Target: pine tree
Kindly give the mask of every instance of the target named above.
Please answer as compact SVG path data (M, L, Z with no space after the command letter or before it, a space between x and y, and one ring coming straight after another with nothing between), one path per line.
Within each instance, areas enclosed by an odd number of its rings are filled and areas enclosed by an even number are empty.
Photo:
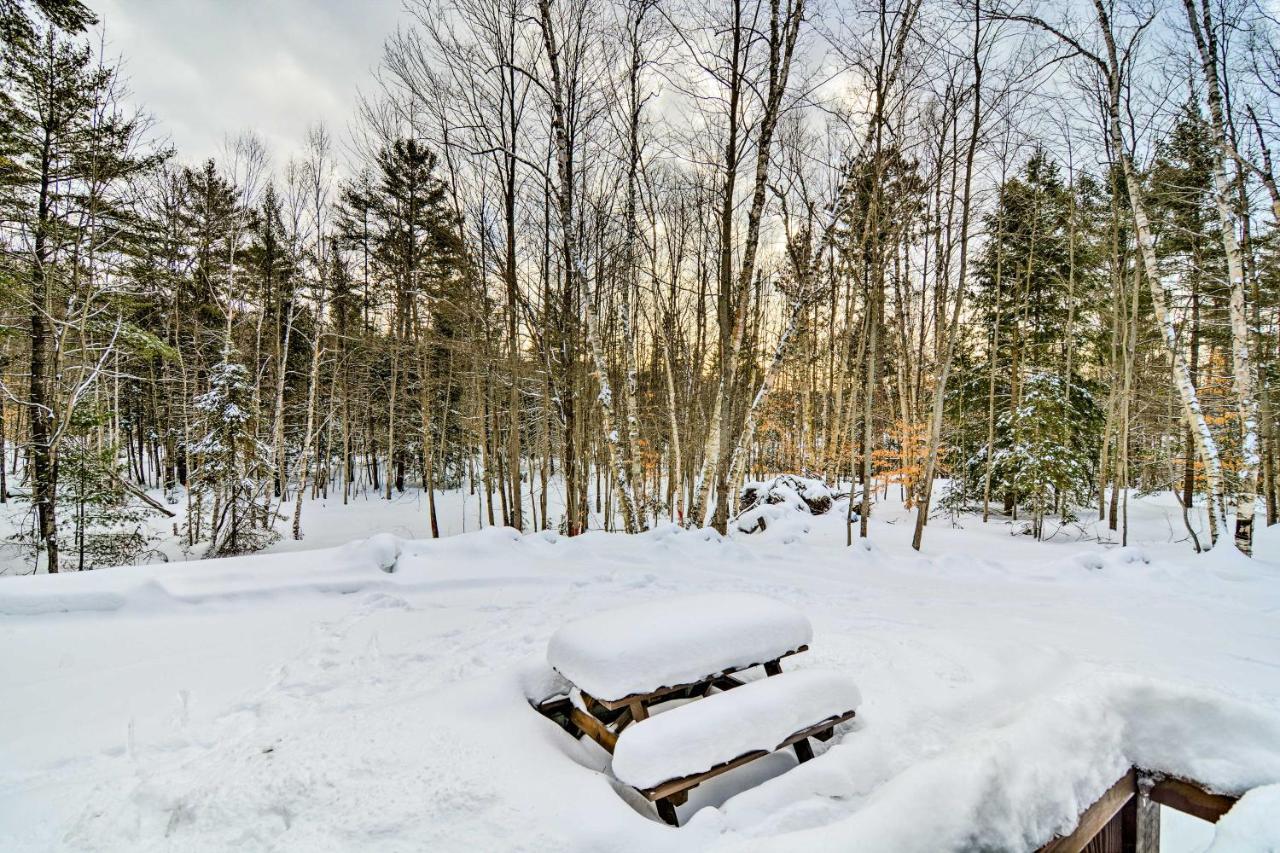
M135 150L141 130L140 119L120 109L115 69L96 61L89 47L68 39L51 27L10 40L4 48L0 81L0 220L15 223L20 251L6 267L14 287L5 295L16 299L15 312L26 312L29 347L26 406L29 414L31 498L36 515L37 535L49 572L59 571L57 530L58 446L76 402L100 376L102 361L82 371L71 371L58 340L66 328L75 328L85 353L114 345L115 332L102 343L84 338L98 333L99 323L90 327L83 321L113 310L110 291L99 287L84 268L131 226L120 195L131 179L155 165L155 157ZM41 6L57 20L84 22L73 3L51 3Z
M267 449L256 438L250 407L253 388L250 373L229 349L210 371L208 391L195 399L195 408L200 417L203 435L193 446L192 453L197 465L194 474L194 486L201 498L194 520L189 518L188 524L201 525L203 511L207 510L210 542L205 556L216 557L257 551L278 537L273 528L266 473L270 465Z

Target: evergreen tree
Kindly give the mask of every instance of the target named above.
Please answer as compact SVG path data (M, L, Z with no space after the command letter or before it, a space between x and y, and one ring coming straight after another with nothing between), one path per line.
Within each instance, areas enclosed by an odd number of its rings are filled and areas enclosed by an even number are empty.
M197 467L194 473L194 486L200 498L194 519L188 518L188 524L200 525L207 510L210 544L205 555L212 557L247 553L261 549L278 537L271 525L271 507L267 491L269 460L266 448L257 440L252 420L251 400L253 385L249 372L230 349L210 371L208 391L195 399L195 408L200 416L203 435L192 448Z
M976 262L974 307L988 334L983 358L964 361L948 404L957 427L953 435L953 482L946 504L953 508L973 506L989 495L1000 496L1008 513L1023 512L1030 520L1029 532L1040 537L1045 516L1056 511L1066 520L1093 495L1102 410L1095 398L1096 387L1080 374L1089 363L1090 338L1077 330L1094 327L1100 297L1097 291L1097 228L1093 215L1098 206L1096 188L1085 178L1073 187L1061 181L1059 167L1038 147L1019 174L1006 180L985 225L990 238ZM982 411L985 419L964 415Z
M60 339L64 330L74 327L83 353L97 351L103 313L117 313L111 292L83 273L89 260L112 247L130 226L124 194L130 180L155 165L156 158L134 151L141 131L140 118L119 108L115 70L97 61L88 46L71 41L50 27L6 42L0 77L0 220L16 224L16 253L4 266L10 283L4 293L15 313L26 313L29 342L27 410L29 414L31 498L36 515L37 537L50 573L59 569L57 532L58 446L76 402L99 377L97 367L81 372L69 371ZM79 14L71 3L46 4L54 18L74 22Z

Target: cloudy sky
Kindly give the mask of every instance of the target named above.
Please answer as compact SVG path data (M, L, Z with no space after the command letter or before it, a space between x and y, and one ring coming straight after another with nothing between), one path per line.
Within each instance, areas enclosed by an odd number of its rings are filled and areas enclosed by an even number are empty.
M401 14L401 0L86 0L104 25L109 54L121 55L134 98L156 117L159 132L171 137L180 159L190 163L219 153L224 136L251 128L261 135L277 164L299 149L308 125L322 120L336 138L344 138L359 88L370 89L370 69L378 63L384 38L393 30Z

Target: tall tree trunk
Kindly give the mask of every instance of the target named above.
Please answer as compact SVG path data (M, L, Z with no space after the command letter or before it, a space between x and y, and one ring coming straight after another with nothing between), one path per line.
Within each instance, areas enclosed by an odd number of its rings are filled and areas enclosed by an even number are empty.
M1218 72L1216 37L1208 3L1202 0L1203 30L1198 19L1195 0L1183 0L1191 32L1198 51L1205 80L1211 121L1210 125L1215 148L1211 163L1215 204L1219 219L1221 240L1227 260L1230 291L1229 307L1234 385L1241 432L1241 456L1236 499L1235 544L1245 555L1251 553L1253 524L1260 462L1258 432L1258 411L1245 300L1244 264L1237 238L1238 225L1224 162L1228 136Z
M980 0L975 0L972 54L974 99L971 131L966 151L962 192L958 281L952 315L945 330L940 373L936 380L930 426L929 441L924 472L922 499L917 509L912 545L917 552L921 547L924 527L929 512L941 433L946 387L952 365L967 286L968 238L971 207L971 188L974 163L981 126L982 82L981 46L982 22Z
M1121 163L1134 222L1138 246L1159 329L1172 358L1174 379L1181 403L1183 416L1194 435L1197 449L1204 467L1209 496L1207 507L1213 537L1226 526L1220 512L1224 486L1220 453L1202 408L1197 390L1191 380L1188 366L1178 343L1175 324L1161 280L1155 249L1155 241L1144 201L1143 188L1123 135L1121 103L1122 72L1108 11L1101 0L1094 0L1095 11L1106 46L1106 62L1099 61L1108 84L1108 129L1111 146Z
M49 233L52 215L51 211L53 139L46 128L42 139L38 199L31 267L30 299L29 411L31 443L31 495L37 518L37 539L45 550L47 572L58 573L59 565L56 516L57 456L53 441L55 429L53 392L49 386L50 300L48 290ZM50 33L47 43L52 63L53 37ZM50 116L57 106L49 103Z
M573 212L574 175L571 143L566 122L567 105L565 101L566 81L562 73L558 43L550 8L551 0L538 0L539 22L551 74L552 135L556 151L557 179L557 204L561 228L567 281L571 282L576 278L584 288L582 303L585 334L599 386L598 401L600 405L604 438L618 487L621 510L626 531L632 534L641 530L628 468L622 450L621 438L615 426L616 419L612 391L601 345L594 301L586 290L588 279L579 254L577 235Z

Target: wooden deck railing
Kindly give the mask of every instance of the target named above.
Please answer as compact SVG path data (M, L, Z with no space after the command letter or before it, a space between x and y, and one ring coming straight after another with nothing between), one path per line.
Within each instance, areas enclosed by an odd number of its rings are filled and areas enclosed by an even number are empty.
M1163 805L1215 823L1234 805L1238 798L1214 793L1195 782L1133 767L1081 814L1075 830L1068 835L1055 838L1038 849L1037 853L1158 853L1160 845L1159 805Z

